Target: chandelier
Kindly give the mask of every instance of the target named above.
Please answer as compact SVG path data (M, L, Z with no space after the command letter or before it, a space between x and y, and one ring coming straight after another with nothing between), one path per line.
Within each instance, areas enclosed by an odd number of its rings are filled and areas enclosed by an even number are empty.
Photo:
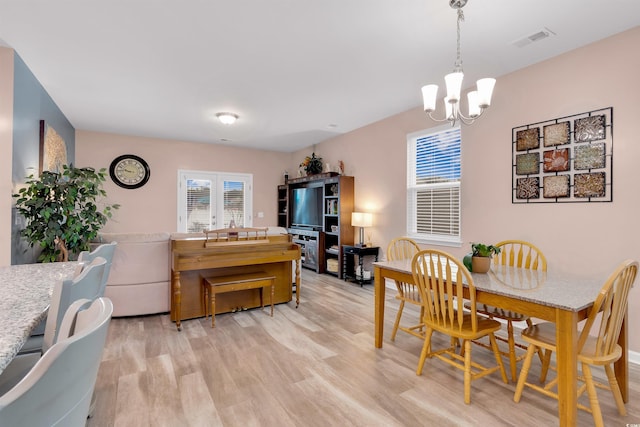
M436 110L436 101L438 90L438 85L433 84L427 85L422 87L422 92L425 111L432 120L439 122L449 121L453 127L459 121L467 125L472 124L490 105L492 93L495 83L495 79L491 78L484 78L477 81L477 90L468 93L468 113L465 117L460 108L460 96L463 78L462 63L460 49L460 23L465 20L462 9L466 4L468 0L449 0L450 7L457 9L457 55L453 72L445 76L447 95L444 99L445 109L445 117L442 119L435 118L432 113Z

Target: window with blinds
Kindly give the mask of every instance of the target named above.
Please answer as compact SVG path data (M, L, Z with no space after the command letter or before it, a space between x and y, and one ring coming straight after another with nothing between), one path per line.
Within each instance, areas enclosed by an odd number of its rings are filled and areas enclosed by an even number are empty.
M224 197L223 195L224 211L224 224L232 224L238 227L244 227L245 197L244 181L224 181L223 184Z
M415 239L445 245L461 245L460 223L461 142L460 127L448 127L408 135L407 143L407 235Z
M212 194L214 194L214 188L212 188L212 181L205 179L187 179L186 182L186 204L187 232L198 232L209 229L211 225L210 219L213 215L211 209Z
M199 232L205 230L230 227L252 227L252 174L247 174L181 170L177 172L179 177L178 190L178 222L177 231L182 232Z

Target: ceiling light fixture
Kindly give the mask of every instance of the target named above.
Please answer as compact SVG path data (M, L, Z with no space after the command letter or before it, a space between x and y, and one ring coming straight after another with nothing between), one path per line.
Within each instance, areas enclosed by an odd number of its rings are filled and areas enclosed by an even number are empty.
M239 117L237 114L226 112L221 112L216 114L216 116L220 121L221 122L226 125L230 125L234 123Z
M469 110L467 116L463 115L460 109L460 95L463 77L462 63L460 49L460 24L464 19L462 8L466 5L468 0L449 0L449 6L457 10L457 56L453 72L445 76L447 95L444 99L445 107L445 119L437 119L432 114L435 110L438 89L438 85L433 84L427 85L422 87L422 91L425 111L432 120L439 122L449 121L453 127L458 120L467 125L472 124L490 105L495 79L491 78L484 78L477 81L477 90L468 93L468 106Z

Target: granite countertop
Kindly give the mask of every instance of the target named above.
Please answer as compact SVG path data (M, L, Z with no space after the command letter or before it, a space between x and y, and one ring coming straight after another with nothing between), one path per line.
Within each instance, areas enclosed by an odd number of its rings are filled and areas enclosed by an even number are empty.
M511 267L493 265L488 273L471 273L476 289L487 292L511 297L543 305L577 312L592 305L608 277L592 277L586 278L574 276L564 272L552 271L543 272ZM396 261L374 262L374 266L378 264L399 272L411 272L411 260L398 260Z
M15 356L27 339L32 331L45 316L49 305L54 284L62 280L72 278L78 262L67 262L63 263L51 263L16 265L0 267L0 374Z

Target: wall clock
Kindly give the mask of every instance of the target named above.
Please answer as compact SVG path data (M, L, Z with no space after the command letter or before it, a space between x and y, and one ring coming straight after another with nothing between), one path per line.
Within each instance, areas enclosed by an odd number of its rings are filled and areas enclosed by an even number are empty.
M118 157L113 160L110 166L109 172L112 180L119 186L126 189L134 189L139 188L146 184L150 177L150 170L149 166L145 160L138 156L130 154L126 154Z

